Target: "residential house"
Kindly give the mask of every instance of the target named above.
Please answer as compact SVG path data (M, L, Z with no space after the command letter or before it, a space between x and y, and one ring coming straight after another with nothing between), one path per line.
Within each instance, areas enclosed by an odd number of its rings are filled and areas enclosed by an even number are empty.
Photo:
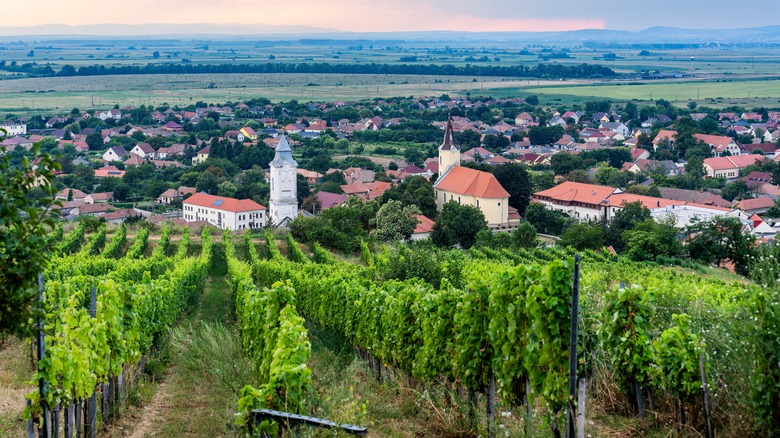
M102 219L109 223L116 224L120 224L131 218L136 217L141 217L144 215L139 211L135 209L129 208L106 213L102 215Z
M246 126L242 128L238 131L244 136L242 137L247 138L250 140L254 141L258 139L258 135L254 130L254 129L248 126Z
M515 121L515 125L519 127L526 127L530 126L534 123L534 119L533 116L526 112L523 112L516 116Z
M358 196L367 201L375 199L382 196L386 191L392 187L391 183L387 182L371 182L367 183L355 183L343 185L340 186L345 195L350 196Z
M162 126L162 130L170 132L182 132L183 130L183 126L176 122L172 121L166 123L166 124Z
M313 214L317 214L323 210L337 206L343 203L349 196L345 194L339 194L321 191L318 191L315 195L316 199L320 206L319 211L310 212Z
M720 157L724 152L728 151L733 156L743 154L743 149L735 140L730 137L714 135L698 134L694 134L693 137L697 140L707 144L715 157Z
M435 222L429 218L423 215L416 215L418 223L415 229L411 235L409 240L423 240L429 238L435 224Z
M113 192L101 192L97 193L89 194L84 197L84 201L86 204L105 203L113 201Z
M639 158L633 164L629 165L627 171L637 174L641 172L654 174L655 173L661 173L669 177L677 176L681 172L675 163L669 160L659 161Z
M104 162L122 161L128 153L122 146L115 146L110 148L104 153L102 157Z
M208 159L210 151L210 146L206 146L197 152L196 157L195 155L192 159L192 164L195 165L205 162Z
M315 185L321 182L323 176L321 173L300 168L296 169L297 174L302 176L306 179L307 183L311 186Z
M205 221L219 228L233 231L238 230L259 228L265 225L267 220L267 208L249 199L239 199L215 196L204 193L197 193L182 202L183 219L188 222Z
M601 129L605 129L619 134L624 138L628 137L630 133L630 129L624 124L620 122L608 122L606 123L602 123L600 126Z
M190 196L196 194L196 189L194 188L183 186L181 186L177 189L168 189L161 194L157 199L158 203L170 205L173 201L179 200L183 200L186 196Z
M659 144L663 143L667 143L671 146L673 146L677 132L672 130L665 130L661 129L652 141L653 146L655 151L657 151Z
M758 198L752 198L744 199L736 203L736 207L744 212L748 214L754 213L757 214L761 214L765 213L772 207L776 205L774 200L769 197L760 197Z
M20 123L9 120L4 120L6 121L0 122L0 136L10 137L19 136L23 136L27 134L27 125L23 123ZM1 131L5 131L4 133Z
M88 195L79 189L65 188L55 194L55 200L68 201L69 197L72 200L83 200Z
M166 159L171 158L175 156L182 155L184 154L187 146L184 144L173 144L169 147L163 147L158 150L156 154L157 158L163 160L161 159Z
M749 155L744 155L720 157L708 158L704 160L704 168L707 176L712 178L717 177L722 177L731 180L738 178L742 170L748 166L754 164L758 161L763 160L765 156L754 154Z
M123 178L126 173L125 171L120 170L111 164L110 166L104 166L100 168L95 170L94 175L96 178L113 177L119 178Z
M143 165L146 161L142 158L134 153L130 153L130 158L124 161L123 163L126 167L133 166L139 166Z
M147 159L155 159L155 150L150 144L146 143L139 143L132 148L130 152L137 155L142 158Z

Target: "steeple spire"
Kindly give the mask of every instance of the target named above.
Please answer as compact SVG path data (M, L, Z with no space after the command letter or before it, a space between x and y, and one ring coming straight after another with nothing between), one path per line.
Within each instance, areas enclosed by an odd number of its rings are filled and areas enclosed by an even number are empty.
M439 150L459 150L459 147L456 145L454 137L454 132L452 124L452 118L448 116L443 142L439 148Z

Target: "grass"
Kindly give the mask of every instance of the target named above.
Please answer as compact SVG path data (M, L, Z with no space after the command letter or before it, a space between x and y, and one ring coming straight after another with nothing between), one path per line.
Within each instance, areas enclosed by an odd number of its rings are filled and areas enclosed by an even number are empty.
M175 436L183 433L189 436L202 437L235 436L238 432L232 422L239 391L246 384L256 383L250 362L244 355L233 317L233 300L224 278L226 267L223 244L215 243L212 270L197 305L170 334L169 341L147 364L147 371L152 373L131 397L137 406L131 407L118 425L111 429L109 436L125 436L127 428L136 436ZM162 370L162 384L155 377L160 375Z
M0 436L22 436L25 432L26 426L21 414L24 407L24 395L33 390L34 386L27 383L34 371L30 363L29 354L29 343L11 337L0 344Z
M671 101L716 99L721 98L729 99L742 98L780 98L780 79L767 79L765 80L748 80L693 82L694 81L678 82L628 84L593 85L526 88L526 92L532 94L551 94L622 100L652 100L665 99Z

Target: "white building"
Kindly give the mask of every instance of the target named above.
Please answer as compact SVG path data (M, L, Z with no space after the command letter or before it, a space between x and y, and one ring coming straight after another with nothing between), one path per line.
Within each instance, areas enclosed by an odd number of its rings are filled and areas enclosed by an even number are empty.
M102 157L105 162L122 161L128 153L123 147L119 146L115 146L110 148L104 153Z
M241 200L232 198L220 197L202 193L196 193L183 202L183 218L188 222L205 221L221 229L238 230L259 228L265 225L267 220L266 207L248 199Z
M280 226L285 226L298 215L297 188L297 163L292 156L292 152L286 136L282 135L275 151L275 157L270 164L270 183L269 216L275 225Z
M0 130L4 130L5 130L5 134L0 131L0 136L3 136L7 138L18 136L27 135L27 128L26 124L17 123L9 120L4 122L0 123Z

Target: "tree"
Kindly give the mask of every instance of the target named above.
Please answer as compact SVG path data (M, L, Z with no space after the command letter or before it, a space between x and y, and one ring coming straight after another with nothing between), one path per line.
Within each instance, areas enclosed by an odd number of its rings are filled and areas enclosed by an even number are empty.
M434 225L431 235L434 244L441 247L449 247L458 244L465 249L470 248L476 241L476 236L479 231L487 228L487 222L481 210L476 207L465 205L461 205L454 201L450 201L444 204L441 214L438 220Z
M535 126L531 127L528 132L529 141L530 141L532 145L548 145L556 142L561 139L565 132L563 127L557 125L549 127Z
M103 139L102 134L98 132L94 132L86 136L85 140L90 150L102 150L105 146Z
M522 216L530 201L531 193L531 184L528 173L525 167L518 163L509 163L493 167L492 172L501 185L509 194L509 205L517 209Z
M751 193L752 191L745 181L741 180L737 180L724 186L721 194L723 198L730 201L734 201L736 199L742 199L751 197Z
M578 250L591 249L598 249L603 247L605 243L605 234L603 228L599 226L581 223L577 223L570 226L563 234L559 243L564 246L572 247Z
M423 177L419 176L414 176L404 180L398 186L385 191L381 199L381 203L385 203L392 199L401 201L403 205L413 205L417 206L421 213L427 217L434 218L437 213L433 186L430 181Z
M534 226L538 233L554 235L561 235L572 219L563 213L549 209L542 203L533 202L528 205L525 214L525 219Z
M587 168L587 165L584 161L581 156L565 152L561 152L553 155L550 159L550 163L555 175L565 175L574 170Z
M27 324L33 313L36 290L34 286L36 275L44 271L48 263L51 252L45 248L50 244L49 236L56 225L49 212L54 202L53 171L59 170L59 165L46 154L40 155L38 146L34 146L32 150L34 155L41 159L34 170L30 160L24 158L19 165L14 165L9 154L3 154L0 158L0 220L0 268L0 335L24 332L29 328ZM31 191L44 190L43 196L30 196Z
M311 190L307 181L305 177L300 174L296 174L297 196L297 201L299 205L303 203L304 199L308 197L311 193Z
M538 96L534 95L529 95L524 99L526 103L530 105L534 105L534 106L539 104L539 100Z
M650 219L650 210L642 205L641 201L637 201L632 203L624 203L621 210L616 213L612 221L609 225L606 231L606 239L607 245L611 245L616 251L621 252L624 246L623 233L634 228L635 225Z
M669 222L662 221L657 223L652 219L648 219L643 222L635 225L633 229L625 231L622 237L623 242L625 243L627 256L633 260L638 261L654 261L659 255L669 257L677 257L682 251L682 245L677 239L677 230L674 226L672 218Z
M708 221L702 221L693 224L686 229L686 235L691 236L688 240L685 248L692 259L708 264L714 264L719 267L724 260L730 260L734 263L737 273L744 274L748 272L749 262L754 251L753 245L754 239L751 235L742 232L742 224L738 218L721 216Z
M517 247L524 248L532 248L538 246L538 241L536 229L530 222L525 221L520 223L516 229L512 233L512 241Z
M408 205L404 206L400 201L390 200L378 209L375 219L372 222L375 227L370 233L370 235L380 241L387 242L391 242L405 240L409 239L418 224L418 220L416 215L420 214L420 210L414 205Z

